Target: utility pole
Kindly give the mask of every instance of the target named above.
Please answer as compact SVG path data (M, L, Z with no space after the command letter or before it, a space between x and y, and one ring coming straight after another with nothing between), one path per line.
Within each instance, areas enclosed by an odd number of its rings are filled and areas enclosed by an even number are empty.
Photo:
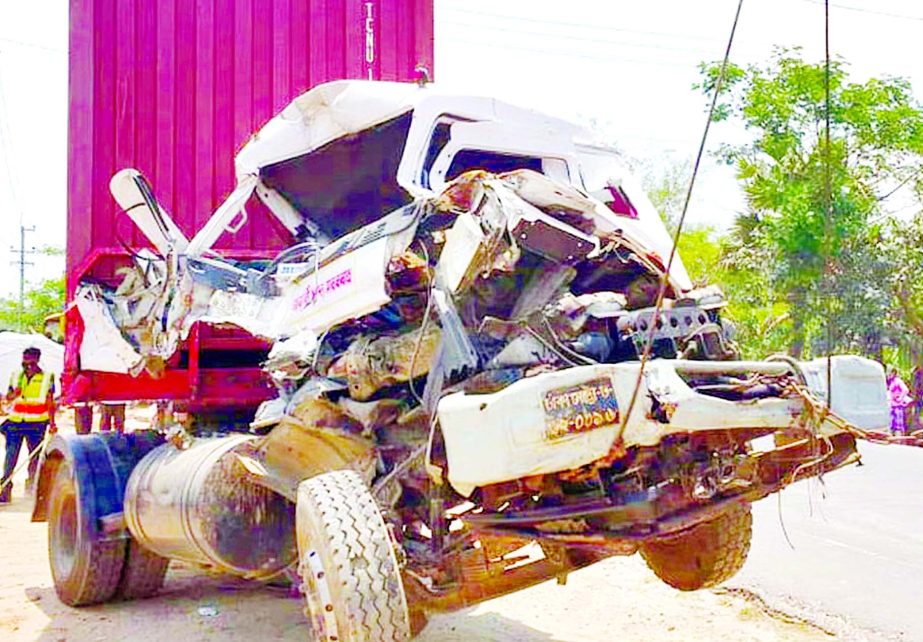
M18 319L17 323L19 331L23 330L24 303L25 287L25 270L26 266L31 266L35 263L26 260L27 255L37 254L37 252L34 246L28 249L25 247L25 237L27 232L36 232L35 226L27 227L20 225L20 248L11 247L11 252L19 254L19 260L12 263L15 265L18 263L20 272L19 285L19 296Z

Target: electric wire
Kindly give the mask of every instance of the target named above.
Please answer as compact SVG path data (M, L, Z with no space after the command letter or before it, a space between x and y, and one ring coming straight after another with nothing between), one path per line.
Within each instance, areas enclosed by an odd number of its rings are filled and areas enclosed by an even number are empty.
M916 16L903 14L899 14L868 9L835 3L828 5L827 0L801 0L804 2L812 4L822 4L839 9L856 12L903 20L923 21L923 16Z
M586 43L604 44L619 47L624 47L699 54L708 55L708 50L701 48L694 49L683 47L676 47L637 43L633 43L608 39L590 38L577 34L568 34L545 31L537 31L509 28L487 24L480 24L446 21L445 24L466 29L486 30L519 35L526 37L533 36L542 36L556 39L571 40Z
M0 42L16 46L32 48L59 54L65 54L69 53L67 49L61 49L14 39L4 37L0 37Z
M824 9L825 53L825 73L824 78L825 100L824 198L825 204L825 268L824 281L826 285L825 292L827 312L826 317L827 352L826 375L826 402L827 412L830 412L832 401L832 342L835 331L832 310L832 238L833 215L832 206L832 184L830 151L831 141L831 126L830 109L831 105L830 86L830 61L829 6L829 0L825 0Z
M408 386L411 393L421 407L424 407L424 401L421 395L417 392L414 381L414 377L416 364L432 311L433 291L436 286L436 280L430 264L430 256L425 243L420 243L426 265L426 271L428 280L427 287L427 300L423 317L421 321L419 332L412 355L409 369L410 377L408 381Z
M12 139L8 127L9 118L6 104L2 70L2 58L0 58L0 147L3 151L3 157L13 210L18 213L19 224L22 225L23 221L23 215L18 203L15 186L12 167L13 163L12 152Z
M718 98L722 88L741 11L743 0L739 0L721 66L716 80L713 94L706 121L681 212L674 235L669 256L663 272L648 335L640 361L638 373L628 407L621 420L614 442L614 447L621 448L623 436L637 401L646 365L651 355L654 337L662 308L679 240L688 210L692 192L699 169L711 123L714 116Z
M462 14L466 17L474 16L513 21L518 24L523 23L529 23L556 26L571 27L608 32L629 33L645 35L661 36L667 38L676 38L714 42L713 38L702 36L672 32L666 32L639 30L592 24L588 23L553 20L506 14L456 9L450 7L449 11Z
M566 56L576 58L599 60L610 62L616 58L622 63L630 63L653 66L686 68L690 69L698 67L695 63L685 63L662 61L654 61L647 59L628 59L619 57L615 55L594 55L561 50L543 49L517 46L492 42L484 42L449 36L441 40L446 41L452 41L461 44L515 51L521 51L552 56Z

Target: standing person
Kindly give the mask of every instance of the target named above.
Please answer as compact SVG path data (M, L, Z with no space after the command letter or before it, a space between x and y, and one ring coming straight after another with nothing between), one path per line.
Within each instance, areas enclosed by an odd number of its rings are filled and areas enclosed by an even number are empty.
M126 407L124 403L113 403L103 402L101 406L100 431L105 432L113 430L119 434L123 434L125 425L125 415Z
M0 503L10 502L12 487L12 475L24 438L27 442L30 456L27 487L30 487L38 466L37 451L43 441L46 429L53 433L57 431L54 421L54 374L44 372L39 365L41 353L38 348L30 347L22 353L22 369L11 376L5 400L11 403L11 411L7 419L0 427L6 441L3 477L0 481Z
M906 434L906 427L905 410L913 401L908 388L893 367L888 367L887 384L891 409L891 432L894 434Z
M914 369L912 376L911 387L911 394L913 401L910 422L910 430L915 431L923 429L923 367L917 365Z

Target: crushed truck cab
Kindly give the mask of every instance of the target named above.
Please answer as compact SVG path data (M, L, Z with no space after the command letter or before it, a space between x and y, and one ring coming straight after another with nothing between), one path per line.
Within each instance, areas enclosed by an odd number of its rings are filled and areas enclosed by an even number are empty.
M151 241L113 283L81 283L75 299L86 329L80 351L115 373L156 373L199 325L241 328L273 345L263 366L276 397L225 424L174 425L149 452L129 461L109 456L110 472L86 474L80 436L53 450L44 469L36 516L50 521L52 568L60 597L72 606L109 600L128 582L134 597L155 593L169 558L256 579L298 576L314 633L325 640L406 640L425 626L427 613L456 609L565 574L610 556L640 552L660 579L684 591L724 582L743 565L750 542L750 504L794 482L856 462L855 433L888 424L883 368L873 361L846 355L806 362L783 358L743 362L721 312L727 303L718 287L694 287L679 259L666 271L672 241L652 205L614 153L573 124L490 99L444 94L433 87L345 80L319 86L294 101L252 138L236 157L238 186L193 238L184 237L157 202L150 184L134 169L113 177L112 194ZM241 230L257 207L266 208L292 235L292 245L270 261L231 262L212 249L219 236ZM106 528L75 528L73 515L93 515L102 478L119 479L119 502L95 516ZM226 428L249 422L245 435ZM91 571L95 559L109 560L102 570Z

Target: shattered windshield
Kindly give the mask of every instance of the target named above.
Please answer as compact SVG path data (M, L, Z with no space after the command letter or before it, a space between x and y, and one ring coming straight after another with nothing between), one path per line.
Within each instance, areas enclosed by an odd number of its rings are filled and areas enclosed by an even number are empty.
M339 138L312 152L262 168L259 174L263 183L283 195L301 215L313 221L322 232L332 239L342 236L380 218L386 213L409 203L413 200L398 184L396 178L411 120L412 114L408 113L354 135Z

